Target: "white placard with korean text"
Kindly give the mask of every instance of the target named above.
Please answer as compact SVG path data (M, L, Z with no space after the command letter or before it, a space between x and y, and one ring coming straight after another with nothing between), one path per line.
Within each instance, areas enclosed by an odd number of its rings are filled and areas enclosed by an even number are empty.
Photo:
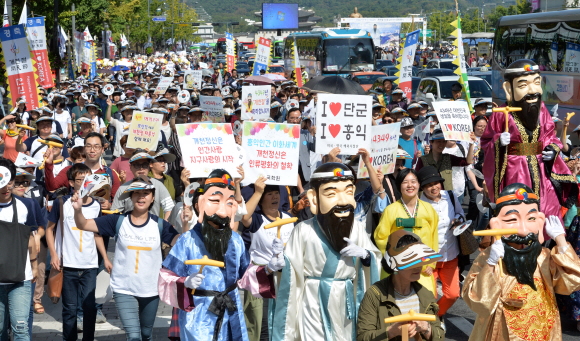
M243 127L243 134L242 145L246 154L246 161L244 164L244 169L245 175L244 184L254 184L260 175L267 177L266 184L289 186L297 186L299 155L300 133L300 126L296 124L271 123L252 121L245 121Z
M238 177L240 176L236 169L240 162L239 153L235 142L231 123L191 123L189 124L181 124L176 126L179 142L182 147L182 158L185 168L190 171L190 177L198 177L205 178L210 174L212 170L220 168L229 172L232 177Z
M161 77L161 78L155 90L154 94L159 95L163 95L171 85L173 80L173 77Z
M446 140L461 141L471 142L470 135L472 131L472 121L467 101L441 101L432 103L445 138Z
M334 147L340 147L340 154L347 155L353 155L357 154L359 148L363 148L370 149L371 144L372 110L372 97L361 95L347 95L325 94L318 94L318 102L316 108L316 153L321 154L328 154Z
M225 121L223 106L222 102L222 98L217 96L206 96L200 95L200 107L203 111L202 122L210 121L214 123L224 123Z
M157 145L161 135L161 127L163 119L163 115L152 113L139 111L135 111L129 127L129 131L127 143L127 148L137 148L148 149L152 151L157 149Z
M400 132L400 122L389 124L372 126L371 131L371 148L369 151L371 163L376 170L381 172L386 175L394 172L396 160L396 156ZM357 178L368 178L369 174L368 170L362 160L359 163L358 174Z
M263 120L270 117L270 110L271 86L268 85L264 86L242 86L242 101L241 120Z
M184 78L183 89L201 89L202 77L202 71L200 70L187 70L184 74Z

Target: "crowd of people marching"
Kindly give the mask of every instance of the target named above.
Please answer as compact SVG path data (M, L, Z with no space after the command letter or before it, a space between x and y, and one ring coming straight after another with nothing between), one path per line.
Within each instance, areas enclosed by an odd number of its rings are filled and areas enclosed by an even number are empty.
M293 242L295 225L316 217L310 206L321 204L306 194L311 188L321 192L320 173L325 164L342 164L341 172L348 173L359 161L369 165L370 179L356 182L355 221L363 226L362 236L371 240L364 249L347 240L339 267L350 257L359 257L365 267L376 259L389 280L378 282L381 296L368 289L359 309L355 335L357 340L374 340L377 319L408 312L413 309L438 316L435 322L416 321L408 330L426 340L444 340L446 313L460 297L460 285L474 249L465 248L450 228L471 220L474 230L486 229L491 213L476 199L488 191L481 172L485 153L480 144L493 103L476 98L473 115L473 130L470 143L446 140L431 106L424 101L412 101L388 79L373 92L373 124L402 123L394 173L386 175L373 170L368 151L362 148L356 156L343 155L338 147L326 155L315 155L316 129L312 122L317 107L317 94L302 91L292 79L271 84L270 121L300 125L300 147L298 187L267 185L264 177L249 186L241 186L241 177L229 181L229 174L215 170L209 178L191 178L183 163L176 125L203 121L199 95L221 96L227 124L241 121L241 87L252 85L234 70L228 72L223 64L213 65L211 56L177 56L173 54L153 58L133 57L133 66L127 71L101 73L90 80L86 69L75 79L65 79L54 89L38 88L43 107L31 110L24 99L17 99L15 109L0 120L0 138L5 150L0 162L0 226L27 225L30 231L24 280L0 285L0 340L11 333L15 340L31 340L33 317L45 313L42 297L49 294L45 286L53 272L62 272L62 327L64 340L76 340L81 330L83 340L94 340L95 325L108 319L94 297L98 274L109 272L114 302L128 340L151 340L159 301L173 302L166 283L196 290L198 295L217 296L203 283L217 280L214 272L180 274L177 258L184 240L199 234L208 238L212 233L197 229L198 217L209 214L200 207L222 200L202 197L217 183L232 191L236 209L230 232L239 235L240 249L248 253L250 267L239 270L242 281L249 281L243 273L261 264L268 274L289 266L282 253L292 253L285 244ZM268 340L274 316L280 320L279 309L272 306L286 304L250 290L251 285L244 287L242 322L249 340ZM162 116L161 137L156 150L127 148L127 130L137 110ZM412 243L403 241L414 238L441 256L436 263L423 262L423 268L397 271L380 259L394 257ZM201 321L181 315L200 306L199 300L192 308L175 303L169 339L216 339L221 329L209 325L194 335L183 330ZM199 88L191 89L191 100L181 104L176 96L184 87L184 70L199 69L202 62L210 65ZM580 322L580 293L558 297L562 313ZM580 180L579 151L563 141L562 156L575 177ZM205 255L227 262L228 245L205 243ZM285 224L277 235L263 227L272 221L296 217L298 222ZM426 144L416 139L414 130L427 120L431 120ZM175 79L163 95L153 94L161 76ZM215 317L230 324L230 332L218 340L236 340L231 313ZM422 225L410 238L401 227L410 218ZM324 325L337 314L344 314L345 306L334 306L321 317ZM580 253L578 229L573 227L567 238ZM392 324L387 331L389 340L401 335L401 324ZM93 188L81 188L86 177L101 175ZM569 228L576 213L576 206L566 212L564 223ZM454 100L461 100L462 86L458 83L452 87ZM186 281L167 279L166 268ZM293 98L299 105L289 110L285 104ZM108 83L115 87L108 97L103 90ZM556 122L559 136L568 122ZM242 131L234 130L236 142L241 145ZM184 204L184 196L192 195L192 206ZM394 59L393 51L382 51L384 57ZM350 335L335 336L335 340L350 339ZM213 216L213 224L223 224L219 217ZM321 297L309 296L307 305ZM315 271L307 276L322 276ZM303 263L314 261L305 256ZM392 302L383 310L384 301ZM243 165L237 171L244 174Z

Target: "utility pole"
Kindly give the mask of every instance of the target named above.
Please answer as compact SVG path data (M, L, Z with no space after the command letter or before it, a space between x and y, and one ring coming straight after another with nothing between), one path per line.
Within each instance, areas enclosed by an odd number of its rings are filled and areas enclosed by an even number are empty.
M148 13L147 11L148 17L148 43L151 44L150 24L151 20L150 13L150 0L147 1L148 9Z
M7 13L9 20L10 25L13 25L12 12L12 0L6 0Z
M172 45L175 46L174 37L174 16L173 14L174 0L172 0L171 17L171 31L172 41Z

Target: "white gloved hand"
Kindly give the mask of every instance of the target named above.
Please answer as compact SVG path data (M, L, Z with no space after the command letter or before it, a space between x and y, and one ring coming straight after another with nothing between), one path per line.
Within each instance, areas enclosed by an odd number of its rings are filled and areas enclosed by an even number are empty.
M268 264L267 267L268 272L273 272L281 270L285 265L285 261L283 253L279 253L278 255L274 255Z
M550 238L555 240L555 238L562 234L566 234L563 226L559 218L555 216L551 215L553 216L549 216L546 222L546 232Z
M555 155L554 151L548 150L550 151L542 151L542 157L543 161L550 161L554 159Z
M368 254L367 250L361 247L356 244L351 240L345 237L346 238L342 238L349 244L343 248L340 252L341 256L350 257L358 257L363 259L367 258Z
M279 238L275 238L273 241L272 246L272 250L274 255L277 255L283 252L283 250L284 246L282 242Z
M511 139L511 136L509 132L502 132L500 136L500 143L502 146L506 146L510 143Z
M184 286L191 289L198 289L202 282L205 277L203 274L197 274L193 275L189 275L186 279L184 283Z
M500 259L504 257L505 251L504 246L501 240L496 240L492 245L490 255L487 261L489 265L493 266L497 265Z

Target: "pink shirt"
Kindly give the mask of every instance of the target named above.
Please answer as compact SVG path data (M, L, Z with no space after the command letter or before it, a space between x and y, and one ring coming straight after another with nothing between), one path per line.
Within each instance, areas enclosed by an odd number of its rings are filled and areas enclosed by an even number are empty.
M116 171L119 175L119 177L121 172L123 169L126 173L126 178L125 182L132 180L134 176L130 169L130 164L129 162L130 158L125 158L124 156L120 156L115 159L111 165L110 168Z

